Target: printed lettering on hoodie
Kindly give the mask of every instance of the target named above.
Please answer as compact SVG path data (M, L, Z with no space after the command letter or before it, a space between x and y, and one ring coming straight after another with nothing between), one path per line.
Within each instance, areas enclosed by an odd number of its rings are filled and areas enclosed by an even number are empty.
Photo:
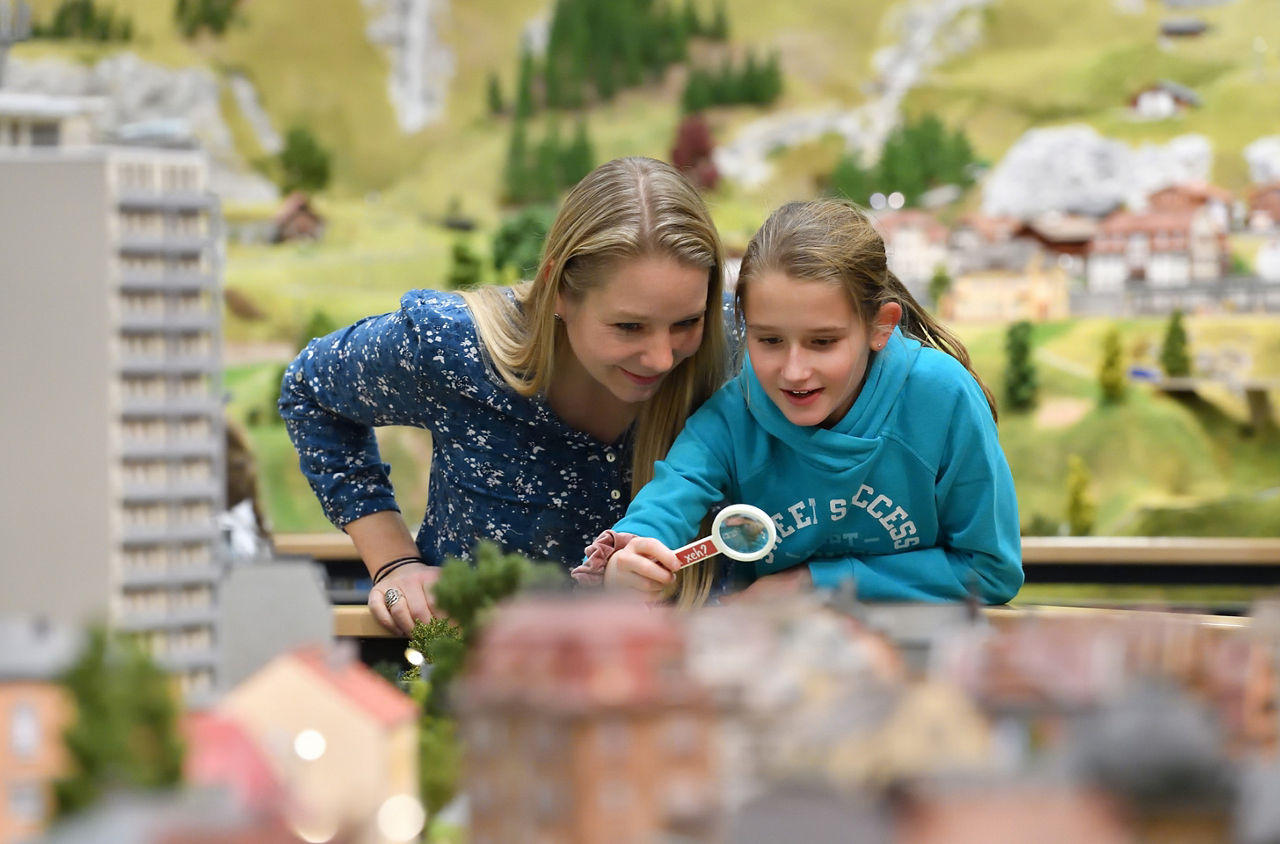
M832 522L842 521L848 514L851 507L863 510L884 528L895 550L907 549L920 543L916 525L908 512L898 505L888 496L878 492L871 486L863 484L851 498L829 498L825 514L821 513L814 498L803 499L771 515L781 538L786 538L796 532L817 524L824 516Z

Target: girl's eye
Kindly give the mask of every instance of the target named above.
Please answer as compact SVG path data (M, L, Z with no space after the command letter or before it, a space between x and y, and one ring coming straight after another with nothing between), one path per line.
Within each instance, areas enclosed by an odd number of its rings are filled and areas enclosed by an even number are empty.
M811 342L816 346L823 347L828 346L836 342L834 338L816 338Z
M695 317L675 323L677 328L690 328L695 327L702 322L702 316Z
M623 332L634 332L640 330L641 326L639 323L616 323L614 327Z
M761 336L756 338L756 342L766 345L775 345L781 343L781 338L769 336Z

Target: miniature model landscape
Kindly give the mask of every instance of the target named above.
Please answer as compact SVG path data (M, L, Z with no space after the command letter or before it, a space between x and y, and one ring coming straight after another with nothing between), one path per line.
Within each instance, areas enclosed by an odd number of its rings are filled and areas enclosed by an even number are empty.
M622 598L556 590L561 572L481 547L475 566L451 562L440 583L440 601L456 621L420 627L402 661L380 678L343 646L318 640L267 656L205 709L183 712L150 660L97 632L6 624L0 690L9 698L47 697L39 711L19 705L18 759L42 759L59 820L41 841L280 841L398 842L518 840L595 841L676 836L689 841L764 842L786 834L807 841L1101 840L1272 841L1280 831L1272 797L1278 780L1276 695L1280 652L1275 605L1260 603L1251 618L1217 619L1168 613L861 604L852 593L725 605L683 613Z
M2 310L5 582L0 598L0 841L516 841L521 840L895 840L1277 840L1277 619L1273 549L1280 534L1280 121L1280 20L1270 0L873 0L869 2L373 0L0 0L0 277L15 304ZM283 367L310 339L395 305L409 288L457 289L530 277L559 197L593 165L622 154L672 160L701 187L732 258L780 202L835 193L869 208L911 292L961 336L1001 405L1000 440L1013 469L1027 542L1116 537L1154 551L1179 538L1205 537L1210 571L1216 542L1256 540L1253 580L1184 587L1189 604L1233 608L1240 616L1051 609L1040 602L1149 603L1145 586L1028 584L1012 609L862 605L855 594L679 613L561 595L553 572L486 547L442 577L443 620L419 628L411 641L334 639L335 600L363 604L369 581L278 554L283 534L331 535L274 408ZM425 507L429 434L399 427L378 434L409 521Z

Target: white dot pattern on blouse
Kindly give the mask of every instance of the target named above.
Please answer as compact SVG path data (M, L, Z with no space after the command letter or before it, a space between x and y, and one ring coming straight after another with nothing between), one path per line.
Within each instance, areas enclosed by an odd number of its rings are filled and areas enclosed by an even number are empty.
M607 444L567 425L538 398L524 398L509 388L484 360L470 312L457 294L419 289L403 296L400 311L366 319L313 342L292 362L284 377L280 407L303 470L327 515L338 526L378 511L398 510L389 478L390 467L381 461L373 431L375 425L406 425L428 429L434 437L427 510L416 541L427 562L440 565L449 555L466 559L477 540L488 539L536 559L550 559L570 569L581 561L583 548L604 528L620 520L629 497L620 491L630 489L630 444L626 437Z

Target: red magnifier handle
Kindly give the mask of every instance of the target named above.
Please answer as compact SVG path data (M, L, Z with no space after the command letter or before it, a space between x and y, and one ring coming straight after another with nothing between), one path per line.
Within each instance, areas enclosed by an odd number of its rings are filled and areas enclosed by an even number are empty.
M679 564L678 568L682 568L720 553L710 536L676 550L674 553Z

